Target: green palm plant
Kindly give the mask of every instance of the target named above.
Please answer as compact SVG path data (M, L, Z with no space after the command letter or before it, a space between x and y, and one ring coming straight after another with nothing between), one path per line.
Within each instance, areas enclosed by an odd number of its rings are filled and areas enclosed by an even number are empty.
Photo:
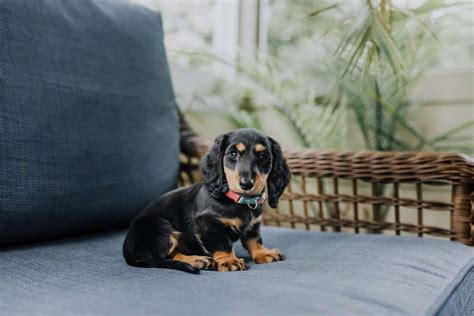
M440 49L439 40L435 34L437 25L442 16L433 20L433 13L453 5L439 1L429 1L414 9L395 8L389 0L372 1L366 0L352 7L345 3L337 3L317 8L300 21L311 27L317 27L307 21L319 18L324 26L317 43L307 35L309 28L304 29L306 42L301 43L293 41L292 45L303 47L294 51L308 51L306 57L294 52L291 59L286 56L271 57L264 60L243 54L235 66L241 82L239 86L245 93L244 97L227 100L222 108L223 116L239 127L249 125L256 128L260 125L254 106L249 107L241 106L252 95L265 95L265 102L280 114L297 136L302 146L314 148L347 148L354 144L349 135L359 134L365 149L388 151L394 150L411 151L430 149L455 151L473 154L473 139L459 137L459 133L474 125L474 119L428 140L408 119L409 114L420 107L408 98L408 94L418 80L435 60ZM212 61L225 62L208 53L194 52L188 54L195 64ZM217 108L211 107L214 113Z
M451 6L438 1L430 1L414 10L395 8L389 0L381 1L375 6L367 0L352 14L343 12L334 34L339 40L335 49L330 45L314 64L310 65L308 73L302 75L299 68L296 74L290 74L284 61L281 66L274 62L267 62L265 67L258 67L254 64L246 62L237 66L240 71L262 87L274 97L274 107L288 120L299 136L303 145L309 147L344 147L348 145L339 139L348 133L346 120L349 114L353 117L367 149L387 151L394 150L453 150L466 153L473 153L473 140L458 138L459 133L474 125L472 120L428 140L408 119L410 112L419 108L408 97L408 93L427 68L433 63L439 50L438 40L432 27L435 23L428 24L429 17L433 12ZM339 9L340 6L332 5L317 10L308 16L314 18L330 9ZM282 80L276 73L286 72ZM306 91L301 91L300 87L305 85L309 87ZM324 78L323 82L312 78ZM329 29L324 32L329 33L334 30ZM325 143L318 139L326 139Z
M358 126L362 134L366 148L378 150L404 150L443 149L443 143L450 141L461 131L473 125L473 120L429 140L425 138L421 132L406 119L412 105L408 98L408 92L423 73L428 62L434 57L431 52L436 51L437 37L425 20L425 16L448 5L438 1L427 2L415 10L395 8L389 0L381 0L375 7L371 0L366 0L359 13L348 20L353 30L343 36L335 52L337 63L332 75L341 79L328 92L339 98L344 95L348 98ZM452 145L449 147L461 152L472 152L472 139L465 144ZM414 27L413 23L418 24L418 28Z

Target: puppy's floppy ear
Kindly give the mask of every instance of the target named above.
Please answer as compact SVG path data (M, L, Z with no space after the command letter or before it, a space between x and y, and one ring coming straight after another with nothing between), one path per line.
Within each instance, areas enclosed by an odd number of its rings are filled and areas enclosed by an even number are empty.
M204 179L204 184L212 197L218 197L222 193L222 189L224 184L223 178L223 157L227 144L228 134L222 134L216 138L213 145L207 154L203 158L200 165L201 171L203 175Z
M272 168L269 175L267 180L268 194L268 202L271 208L275 208L277 207L279 199L290 180L291 176L288 166L283 156L280 146L276 141L269 137L269 140L271 144L272 160Z

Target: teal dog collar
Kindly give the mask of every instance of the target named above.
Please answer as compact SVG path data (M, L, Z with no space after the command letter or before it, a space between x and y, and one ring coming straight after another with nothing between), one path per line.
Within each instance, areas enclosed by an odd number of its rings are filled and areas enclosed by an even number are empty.
M237 193L230 190L226 184L223 189L223 191L228 198L239 204L246 204L249 208L254 209L258 208L259 207L265 202L266 196L264 192L258 195L250 197L242 196Z

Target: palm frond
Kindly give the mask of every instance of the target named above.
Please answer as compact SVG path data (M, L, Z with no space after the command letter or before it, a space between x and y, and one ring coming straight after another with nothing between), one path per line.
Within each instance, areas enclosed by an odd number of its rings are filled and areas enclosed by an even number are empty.
M427 142L428 145L435 145L438 143L451 139L457 134L471 127L474 127L474 120L471 120L467 122L442 133L442 134L437 136L433 138L428 141ZM474 136L471 136L470 140L474 142Z

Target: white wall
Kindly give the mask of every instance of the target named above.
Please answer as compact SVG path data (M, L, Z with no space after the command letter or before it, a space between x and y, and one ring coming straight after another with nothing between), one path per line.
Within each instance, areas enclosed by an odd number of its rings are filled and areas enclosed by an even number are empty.
M426 137L431 138L442 133L442 132L455 127L464 122L474 119L474 69L466 70L439 71L435 70L428 73L416 86L411 96L414 99L427 104L423 109L418 111L413 114L413 118L416 125ZM474 140L474 126L458 135L467 136Z

